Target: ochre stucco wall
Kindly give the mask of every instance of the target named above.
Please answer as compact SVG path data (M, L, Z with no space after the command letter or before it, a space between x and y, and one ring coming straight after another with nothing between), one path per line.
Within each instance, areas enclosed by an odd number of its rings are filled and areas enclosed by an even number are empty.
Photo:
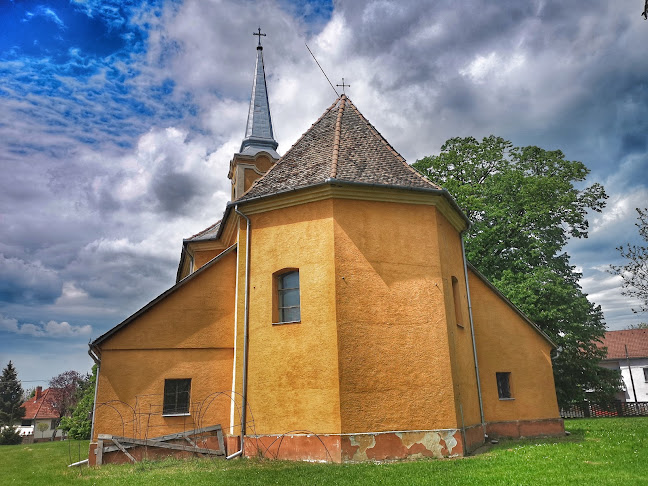
M201 402L212 393L231 390L234 317L234 286L236 266L236 252L232 251L197 275L100 344L101 360L97 404L116 400L123 402L99 407L95 419L95 434L122 434L122 422L118 413L111 407L117 407L124 416L129 416L126 432L156 436L179 431L194 421L204 426L220 423L224 429L229 425L230 396L220 397L211 404L206 416L204 403L200 412ZM164 380L170 378L192 378L191 417L161 417L162 394L164 389ZM129 407L135 408L138 412L133 423L133 414Z
M444 294L437 233L439 215L433 206L336 199L334 203L335 231L335 286L336 290L342 433L353 433L369 431L442 429L457 427L444 302Z
M486 422L559 418L550 353L551 345L513 309L495 293L473 272L469 272L469 282L470 286L484 410ZM510 384L513 400L500 400L497 392L496 372L510 372Z
M318 433L340 433L339 395L337 361L337 336L335 324L335 294L334 285L332 200L305 204L251 215L251 263L248 398L255 423L247 429L250 434L281 434L295 429L308 430ZM273 309L272 280L274 273L285 268L299 268L301 307L301 323L273 325L272 313ZM242 350L244 307L245 223L243 220L239 237L239 296L237 349ZM241 387L242 351L237 353L237 390Z
M205 271L193 276L191 280L159 302L100 345L102 349L133 349L172 348L233 347L234 299L234 285L236 262L236 251L232 251Z
M191 429L220 424L225 428L229 426L229 417L231 394L216 394L216 392L231 390L232 349L151 349L109 350L102 353L102 358L95 416L95 441L99 433L140 438L150 438ZM175 378L191 378L190 416L162 417L164 380Z
M460 426L468 427L481 423L474 358L465 280L463 256L460 234L447 220L442 214L438 214L437 220L438 228L438 241L443 279L443 290L447 311L446 322L448 331L454 389L456 398L456 412ZM459 307L455 312L455 302L452 277L457 279L456 288ZM457 325L457 315L460 322L461 326Z
M219 249L201 250L199 245L195 245L197 246L194 252L194 272L200 268L224 251L224 248Z

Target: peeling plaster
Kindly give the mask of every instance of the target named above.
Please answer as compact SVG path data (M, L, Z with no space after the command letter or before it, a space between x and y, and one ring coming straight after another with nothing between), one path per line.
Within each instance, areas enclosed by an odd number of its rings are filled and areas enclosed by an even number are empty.
M375 436L371 435L361 435L357 436L350 436L350 444L354 447L360 447L354 454L352 458L353 461L368 461L367 450L375 447L376 443Z

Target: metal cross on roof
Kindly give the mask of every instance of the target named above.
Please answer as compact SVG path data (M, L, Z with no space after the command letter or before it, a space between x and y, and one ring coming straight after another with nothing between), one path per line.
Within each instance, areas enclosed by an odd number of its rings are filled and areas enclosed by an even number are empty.
M261 33L261 30L259 26L258 31L258 33L253 33L253 35L258 36L258 46L261 46L261 36L266 36L266 34L265 33Z
M347 84L346 85L343 77L342 79L342 83L340 84L336 84L336 86L344 88L343 89L343 94L345 94L345 87L351 87L351 85Z

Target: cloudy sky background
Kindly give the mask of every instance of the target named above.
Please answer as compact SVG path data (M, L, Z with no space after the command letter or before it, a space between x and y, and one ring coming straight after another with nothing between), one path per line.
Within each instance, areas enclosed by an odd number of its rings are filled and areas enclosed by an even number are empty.
M581 160L592 170L587 183L601 182L610 196L604 213L590 216L590 238L569 243L573 263L583 274L582 287L603 308L609 329L619 329L648 318L631 314L632 303L620 294L620 280L605 272L609 264L620 262L615 246L637 240L635 206L648 206L648 23L640 16L644 0L592 1L429 2L268 0L264 1L199 0L146 2L44 0L0 3L0 365L13 360L25 387L34 386L65 370L88 371L87 344L174 284L182 239L219 220L229 196L228 163L243 137L256 52L253 32L261 24L271 109L280 154L287 150L336 98L304 45L306 41L333 82L348 81L347 93L361 111L409 162L438 152L443 141L454 136L502 136L519 146L530 145L563 150L569 160Z

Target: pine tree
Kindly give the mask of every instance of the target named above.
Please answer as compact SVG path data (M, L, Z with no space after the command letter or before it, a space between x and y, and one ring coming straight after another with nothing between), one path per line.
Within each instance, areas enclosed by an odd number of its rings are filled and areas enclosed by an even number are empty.
M10 360L8 364L4 369L0 378L0 425L7 425L11 426L16 424L25 414L25 410L22 406L23 389L20 382L17 378L17 371Z
M10 360L8 364L4 369L0 378L0 427L2 427L2 432L0 436L0 445L5 444L15 444L20 443L21 439L14 426L25 414L25 408L21 406L23 399L23 390L20 382L17 378L17 371Z

